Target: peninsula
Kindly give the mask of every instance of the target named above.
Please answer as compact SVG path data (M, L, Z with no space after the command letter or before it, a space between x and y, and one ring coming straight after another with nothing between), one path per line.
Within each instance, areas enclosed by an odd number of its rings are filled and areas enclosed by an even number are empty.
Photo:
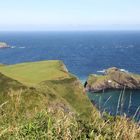
M0 49L3 48L9 48L9 45L8 44L4 42L0 42Z
M114 67L107 69L103 75L99 75L93 74L89 75L89 76L85 84L85 87L86 91L94 92L98 92L110 89L120 89L118 90L125 89L131 89L135 90L136 89L140 89L140 75L135 75L137 74L130 73L121 69Z

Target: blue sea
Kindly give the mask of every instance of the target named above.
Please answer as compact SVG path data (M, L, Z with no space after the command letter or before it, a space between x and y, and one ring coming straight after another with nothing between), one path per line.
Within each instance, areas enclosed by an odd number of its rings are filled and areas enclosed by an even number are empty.
M76 75L82 82L86 81L88 75L92 73L98 73L102 70L114 66L135 73L140 74L140 32L136 31L100 31L84 32L77 32L0 32L0 41L8 43L12 47L5 49L0 49L0 63L8 64L12 64L24 62L58 59L63 60L70 72ZM114 115L118 113L122 114L124 113L128 116L135 117L135 119L140 120L140 91L126 91L123 95L123 107L122 105L118 107L118 100L122 91L108 91L104 94L100 93L92 94L94 93L88 93L91 100L101 111L104 110Z

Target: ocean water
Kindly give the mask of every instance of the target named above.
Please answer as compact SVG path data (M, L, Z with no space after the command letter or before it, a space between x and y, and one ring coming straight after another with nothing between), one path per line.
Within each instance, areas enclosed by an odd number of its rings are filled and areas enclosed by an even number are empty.
M63 60L70 72L77 76L84 82L89 74L94 73L98 73L102 70L110 67L115 66L122 69L128 70L128 71L140 74L140 32L132 31L108 31L104 32L98 31L93 32L0 32L0 40L8 43L12 47L5 49L0 49L0 63L13 64L23 62L35 61L56 59ZM90 99L102 110L104 109L113 114L116 114L113 111L116 106L116 102L114 105L114 101L117 102L120 92L120 91L114 92L116 91L109 91L103 94L98 93L89 95ZM126 96L125 103L123 103L124 109L120 109L129 116L133 116L136 112L139 119L140 113L139 107L140 105L140 91L129 91L123 96ZM128 113L128 101L130 100L130 96L131 92L133 92L131 96L131 105ZM106 104L106 106L103 105L110 96L110 100ZM99 106L99 101L103 102Z
M94 105L102 112L106 111L107 112L110 114L115 115L125 115L129 117L133 118L137 121L140 121L140 91L138 90L128 90L124 91L118 90L109 90L104 93L88 93L88 95Z

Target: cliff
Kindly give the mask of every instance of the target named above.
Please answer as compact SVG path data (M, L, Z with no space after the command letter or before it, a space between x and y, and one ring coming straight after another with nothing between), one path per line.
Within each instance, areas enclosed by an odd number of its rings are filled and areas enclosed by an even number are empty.
M6 89L6 87L8 87L14 89L11 85L17 86L18 87L19 83L20 83L26 87L26 92L32 93L32 89L37 92L38 96L40 94L41 99L37 102L43 102L44 105L44 98L46 103L50 105L58 103L65 104L65 108L68 108L76 112L82 116L89 117L91 113L93 108L91 103L90 101L84 92L84 88L80 82L75 76L68 72L67 68L66 67L63 63L62 61L55 60L51 60L49 61L42 61L38 62L24 63L13 65L9 65L1 67L0 68L1 75L0 80L3 84L4 85L2 89ZM29 100L32 100L33 96L29 97ZM3 78L1 76L6 77L7 78Z
M9 139L60 139L64 140L79 139L114 139L118 140L119 139L125 140L140 139L140 134L139 125L128 119L124 117L113 117L109 115L105 114L100 114L97 110L91 103L85 93L82 85L78 79L67 70L63 62L55 60L56 61L47 61L35 62L1 66L0 69L0 130L0 139L4 140Z
M89 76L85 86L86 90L89 91L95 92L102 91L109 89L140 89L140 76L135 74L130 73L122 70L115 67L107 69L103 75L99 75L93 74Z

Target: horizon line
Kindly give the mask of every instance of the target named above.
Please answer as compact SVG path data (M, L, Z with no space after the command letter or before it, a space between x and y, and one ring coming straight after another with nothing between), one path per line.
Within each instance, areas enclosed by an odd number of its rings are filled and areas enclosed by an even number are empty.
M0 30L0 32L88 32L92 31L90 32L97 31L140 31L140 29L88 29L90 30L86 29L88 30L84 29L70 29L64 30L66 29L62 30L64 29L60 30L61 29L53 30L54 29L50 30L14 30L10 29L12 30Z

